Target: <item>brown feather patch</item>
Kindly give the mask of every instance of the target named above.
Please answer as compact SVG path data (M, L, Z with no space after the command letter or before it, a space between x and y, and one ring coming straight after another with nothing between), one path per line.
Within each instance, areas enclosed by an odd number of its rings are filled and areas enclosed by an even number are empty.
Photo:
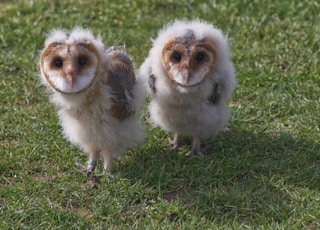
M134 109L130 106L129 99L132 95L132 91L136 81L135 78L134 67L132 62L129 57L125 54L119 51L113 51L108 54L111 61L109 67L109 75L107 80L107 84L112 88L112 95L113 95L111 111L112 116L121 121L129 117L134 113Z

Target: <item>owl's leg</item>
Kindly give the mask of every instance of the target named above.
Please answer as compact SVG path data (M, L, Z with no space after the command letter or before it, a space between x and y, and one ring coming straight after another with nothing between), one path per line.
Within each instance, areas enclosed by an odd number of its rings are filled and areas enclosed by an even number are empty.
M172 150L177 150L179 148L180 144L180 135L177 133L175 133L174 136L173 140L171 137L168 137L168 140Z
M93 175L93 173L96 167L97 163L98 154L95 153L95 154L90 155L89 160L87 163L87 177L92 177Z
M106 174L110 174L112 169L113 161L112 153L107 150L105 150L101 152L101 154L103 158L104 161L103 166L103 170L101 174L95 176L100 177L101 177L105 175Z
M112 155L111 153L106 153L108 154L104 154L103 157L104 161L103 168L103 172L106 173L108 172L109 173L111 172L113 164L113 160Z
M201 147L201 141L199 137L194 137L192 141L192 144L191 151L186 154L188 155L193 154L197 155L201 157L204 157L203 149Z
M87 163L87 166L85 166L79 163L75 163L75 167L81 171L86 172L87 177L92 177L97 164L98 156L99 158L99 153L94 146L90 146L89 149L89 159Z

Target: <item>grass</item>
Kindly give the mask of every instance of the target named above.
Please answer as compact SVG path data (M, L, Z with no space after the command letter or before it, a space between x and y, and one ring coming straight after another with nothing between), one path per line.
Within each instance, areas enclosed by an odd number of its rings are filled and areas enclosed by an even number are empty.
M139 0L105 1L31 1L22 0L18 1L1 1L0 7L0 229L7 229L216 229L320 229L320 77L319 55L320 33L319 2L315 0L305 1L274 1L260 0L214 1ZM106 177L100 180L88 180L72 166L75 161L86 161L86 157L61 137L54 108L48 101L43 88L39 85L37 59L47 33L55 27L71 28L76 25L91 28L95 34L100 33L107 44L118 45L126 44L126 49L139 67L151 47L150 40L162 26L176 18L199 18L210 21L228 34L238 81L238 86L230 103L233 116L228 130L217 138L215 147L204 159L194 156L184 157L185 147L176 153L169 151L166 140L166 133L159 129L149 127L145 144L131 151L115 162L114 179ZM147 114L142 111L142 119L147 120Z

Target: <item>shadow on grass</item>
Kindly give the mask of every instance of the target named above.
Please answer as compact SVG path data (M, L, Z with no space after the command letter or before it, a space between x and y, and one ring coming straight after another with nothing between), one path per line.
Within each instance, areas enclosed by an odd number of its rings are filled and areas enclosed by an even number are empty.
M183 148L177 152L169 151L164 140L160 140L159 145L149 144L147 143L140 153L132 156L121 171L121 176L129 179L134 183L141 180L145 186L157 189L160 198L169 202L181 202L184 210L200 217L215 221L232 220L238 220L243 223L258 224L262 222L277 223L287 220L297 211L296 206L300 203L297 193L298 189L315 190L320 190L320 170L319 166L320 160L320 145L306 140L297 139L285 133L281 133L276 136L260 133L255 134L242 130L235 129L225 133L217 139L215 148L211 150L205 158L183 155L189 148ZM183 217L173 212L176 220ZM149 140L149 143L157 143L157 140Z

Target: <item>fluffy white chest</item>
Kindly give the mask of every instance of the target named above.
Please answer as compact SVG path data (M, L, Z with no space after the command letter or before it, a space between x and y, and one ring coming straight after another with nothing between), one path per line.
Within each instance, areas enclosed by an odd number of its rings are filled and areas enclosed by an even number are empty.
M117 133L122 131L118 129L121 123L111 116L109 110L111 106L111 102L109 97L102 99L97 97L95 100L90 102L90 104L84 104L68 108L60 109L59 112L60 123L61 123L65 137L69 139L73 143L78 145L86 150L88 145L95 146L100 149L105 148L107 144L112 148L117 146L119 141L115 138Z
M168 119L174 123L184 123L186 126L192 119L193 123L200 119L201 120L200 114L206 113L210 106L208 100L202 98L195 95L180 95L175 97L171 97L170 99L163 97L164 98L159 97L153 102L163 109L163 113L167 114Z
M151 119L156 125L159 125L168 131L176 133L207 138L208 137L215 136L217 132L223 129L227 122L230 115L228 107L223 104L212 104L206 99L190 95L185 95L186 97L171 98L171 100L165 100L165 98L158 98L153 100L150 104L149 108Z

